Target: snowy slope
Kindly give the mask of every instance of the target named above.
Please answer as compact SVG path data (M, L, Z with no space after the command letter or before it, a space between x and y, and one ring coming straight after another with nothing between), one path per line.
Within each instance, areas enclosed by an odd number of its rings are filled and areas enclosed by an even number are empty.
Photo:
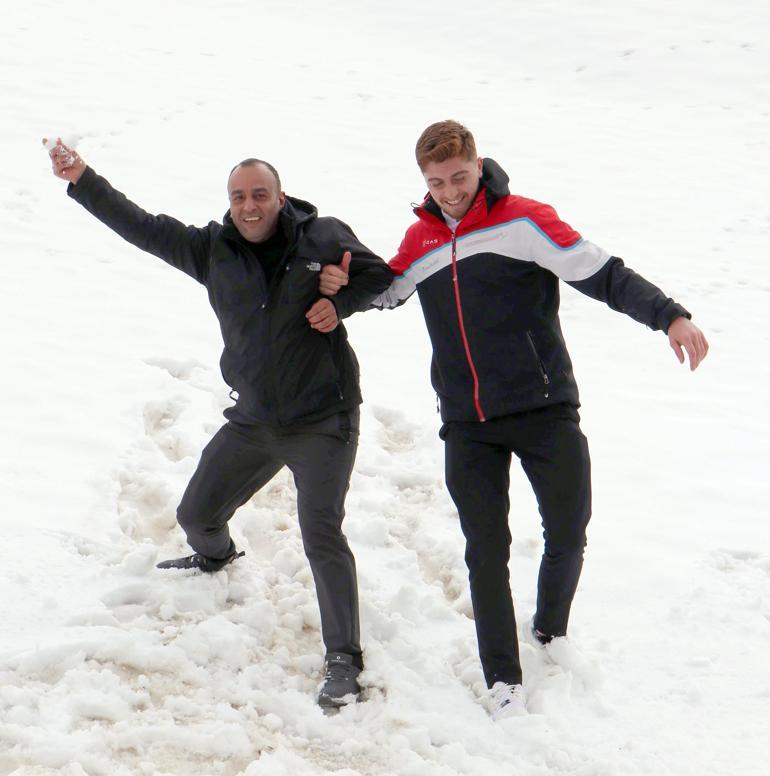
M607 0L463 3L243 2L30 3L5 9L0 41L4 173L0 181L1 317L0 450L2 557L0 572L0 774L57 774L434 775L513 773L524 776L749 775L764 773L770 753L770 524L768 520L770 281L769 5L759 0L612 3ZM442 451L428 371L429 350L418 304L356 316L346 324L363 369L363 429L345 525L359 567L367 702L325 718L313 702L323 658L314 590L299 538L292 480L283 472L235 516L232 531L247 557L217 575L161 574L153 563L185 549L174 519L175 504L229 401L217 367L221 341L203 291L190 279L123 243L67 198L38 142L44 135L73 134L86 161L141 205L199 225L224 214L226 173L239 159L256 154L277 164L287 191L350 223L361 239L388 259L411 220L410 204L425 193L411 150L425 125L452 116L474 129L480 149L508 170L514 191L555 204L563 218L685 304L711 340L712 353L695 375L678 365L663 338L564 287L562 320L581 386L583 427L593 448L594 508L587 560L570 627L575 651L550 661L522 646L530 716L495 725L484 708L459 527L442 479ZM512 471L512 584L522 620L533 607L541 538L536 508L524 476Z

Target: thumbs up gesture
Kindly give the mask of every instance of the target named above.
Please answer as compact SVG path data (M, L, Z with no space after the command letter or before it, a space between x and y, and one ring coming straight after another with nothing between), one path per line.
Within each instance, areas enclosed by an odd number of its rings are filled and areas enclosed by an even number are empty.
M349 268L352 256L350 251L345 251L339 265L325 265L321 273L319 281L319 290L322 295L327 296L333 296L344 286L348 284L349 276Z

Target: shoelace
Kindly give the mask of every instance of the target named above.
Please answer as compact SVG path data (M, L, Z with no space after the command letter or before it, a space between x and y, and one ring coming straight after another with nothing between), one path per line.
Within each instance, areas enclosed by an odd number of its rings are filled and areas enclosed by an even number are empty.
M492 698L494 703L498 710L500 710L511 704L514 700L523 699L523 692L519 685L504 685L493 691Z

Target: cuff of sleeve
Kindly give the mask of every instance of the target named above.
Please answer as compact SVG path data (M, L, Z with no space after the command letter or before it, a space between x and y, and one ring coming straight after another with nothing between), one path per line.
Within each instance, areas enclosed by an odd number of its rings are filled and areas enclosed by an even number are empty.
M336 309L338 320L341 320L350 314L347 310L345 303L344 297L346 289L342 288L333 296L325 297L330 300Z
M88 166L87 166L77 183L78 184L68 183L66 191L69 197L77 198L77 194L84 191L95 180L97 176L94 170Z
M658 323L663 332L667 334L669 327L673 321L680 317L691 319L691 313L677 303L671 302L659 316Z

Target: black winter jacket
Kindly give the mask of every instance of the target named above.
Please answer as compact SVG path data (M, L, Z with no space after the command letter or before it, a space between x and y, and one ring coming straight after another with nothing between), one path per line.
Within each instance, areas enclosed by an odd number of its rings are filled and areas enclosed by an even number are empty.
M351 251L350 283L333 298L340 319L367 308L374 297L390 285L392 273L387 264L361 244L347 225L332 217L318 217L314 205L288 196L279 217L279 228L284 230L288 246L282 263L268 286L260 264L226 213L223 224L212 221L205 227L186 226L168 215L151 215L138 207L88 167L76 185L69 184L68 194L124 239L183 271L205 286L219 322L225 347L219 364L225 381L233 390L236 404L225 411L226 418L245 423L263 423L280 426L309 423L353 407L361 402L358 365L342 323L332 333L322 334L311 328L304 315L318 298L319 274L324 264L339 263L345 250Z

